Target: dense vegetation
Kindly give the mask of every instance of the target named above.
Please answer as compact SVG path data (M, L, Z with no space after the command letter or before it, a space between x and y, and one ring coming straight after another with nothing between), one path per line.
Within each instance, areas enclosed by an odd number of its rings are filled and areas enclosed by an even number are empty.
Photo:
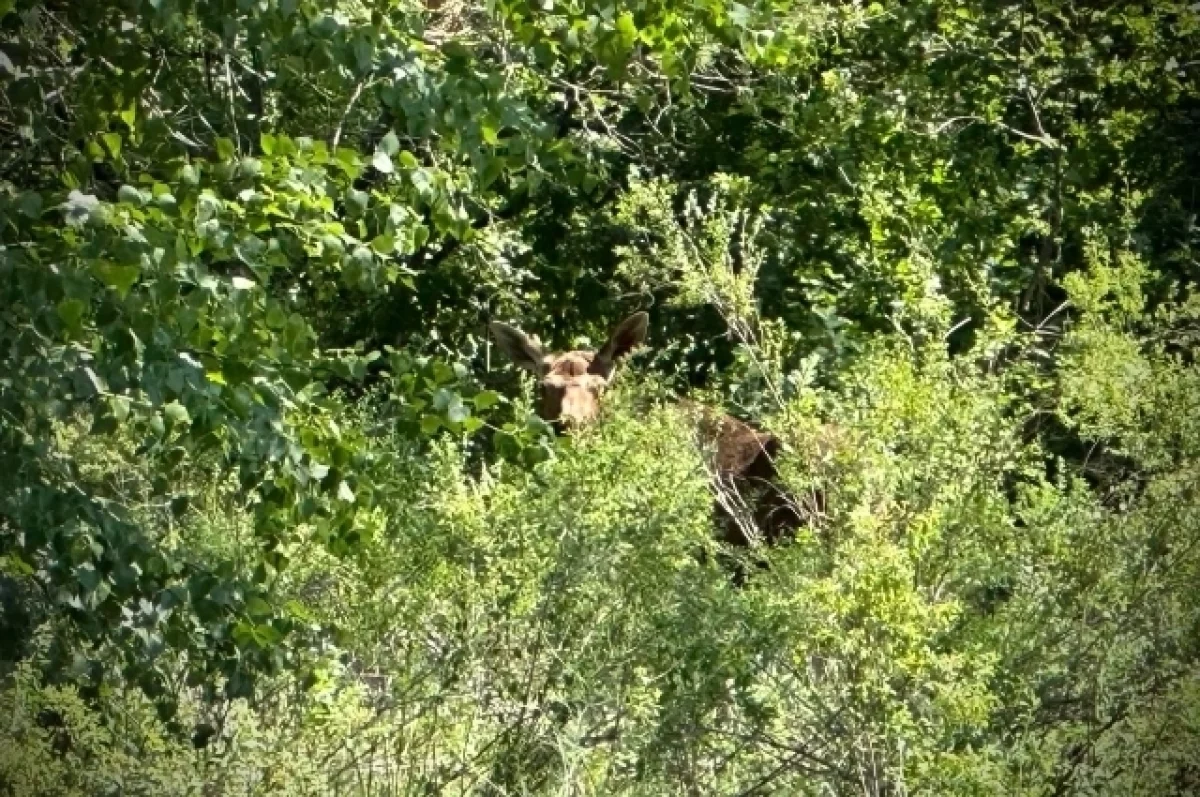
M1011 1L555 0L0 0L0 795L182 794L1182 794L1200 791L1200 320L1197 208L1200 179L1200 6L1177 0L1101 4ZM670 398L697 397L778 434L782 477L812 511L794 540L769 551L770 567L737 586L716 555L705 452ZM649 347L624 370L597 425L562 439L532 413L531 390L486 340L486 322L507 319L559 347L597 345L620 316L650 309Z

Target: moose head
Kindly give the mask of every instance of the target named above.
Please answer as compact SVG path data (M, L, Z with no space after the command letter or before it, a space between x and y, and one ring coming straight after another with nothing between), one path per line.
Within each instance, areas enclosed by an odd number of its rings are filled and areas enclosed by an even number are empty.
M576 426L588 423L598 415L600 398L615 373L617 362L644 342L648 327L648 314L639 311L619 323L605 344L597 351L573 351L546 354L538 343L516 328L501 322L490 323L490 329L498 345L515 364L531 372L539 381L539 415L546 420L570 426Z

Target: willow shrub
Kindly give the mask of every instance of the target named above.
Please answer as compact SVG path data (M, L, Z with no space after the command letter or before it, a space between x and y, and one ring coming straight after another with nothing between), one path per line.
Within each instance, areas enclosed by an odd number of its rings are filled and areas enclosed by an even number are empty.
M1122 407L1089 401L1108 374L1125 374L1111 356L1093 356L1121 326L1111 306L1087 303L1083 293L1104 281L1097 270L1075 287L1082 309L1061 343L1062 369L1050 379L1028 342L997 325L967 357L898 337L878 340L833 389L804 389L769 422L789 443L780 462L784 478L813 511L810 523L741 589L712 555L712 500L701 455L685 419L636 380L622 381L598 426L559 441L552 458L529 469L472 459L449 440L423 450L387 433L363 438L380 454L370 478L377 501L354 521L362 546L339 557L319 542L319 526L292 528L285 549L295 564L272 584L273 599L307 617L316 643L250 700L227 701L182 687L176 728L162 722L142 695L118 682L85 700L68 685L42 687L25 666L3 692L16 720L6 727L0 780L27 793L98 793L122 781L129 792L192 793L205 786L233 793L476 793L734 793L758 786L798 794L851 793L1046 794L1066 782L1125 793L1159 793L1186 782L1196 736L1197 518L1194 423L1132 424ZM1055 466L1036 424L1052 411L1065 423L1105 429L1123 478ZM1143 346L1129 369L1150 368L1156 382L1133 399L1146 417L1159 417L1190 395L1196 369L1161 347ZM237 546L216 539L249 522L216 494L198 501L176 534L180 547L238 561ZM178 728L208 735L199 749Z

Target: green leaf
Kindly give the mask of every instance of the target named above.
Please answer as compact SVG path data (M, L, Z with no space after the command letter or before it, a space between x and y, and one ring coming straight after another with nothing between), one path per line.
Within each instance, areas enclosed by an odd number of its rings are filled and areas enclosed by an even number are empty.
M475 395L472 400L477 410L485 410L497 404L500 400L500 395L494 391L486 390Z
M130 410L130 400L123 396L112 396L109 402L111 411L114 417L119 423L123 423L128 417Z
M135 187L127 184L122 186L118 189L117 196L118 201L122 203L140 206L143 204L143 194Z
M34 191L21 194L18 200L18 207L21 213L28 218L37 220L41 215L43 207L43 199L40 193Z
M412 152L405 150L399 154L399 159L402 166L407 169L415 169L419 164L418 160Z
M379 255L387 255L393 253L395 249L395 239L393 235L386 233L378 236L371 241L371 246Z
M119 117L126 125L130 131L135 131L137 118L137 104L135 102L119 113Z
M260 136L260 147L263 154L270 156L275 154L277 142L277 138L275 136L268 133L262 133Z
M74 338L82 335L82 321L86 308L85 303L78 299L63 299L56 306L57 315Z
M65 210L67 224L74 227L82 227L99 208L99 200L94 195L83 194L77 190L72 190L63 206Z
M238 645L247 646L254 641L253 632L253 624L246 622L238 622L232 631L232 637Z
M233 159L236 151L234 144L229 138L220 137L216 139L215 145L218 157L221 161L227 162Z
M412 171L410 175L410 180L422 198L428 198L432 193L434 186L433 179L428 169L424 168L417 168Z
M259 646L265 649L276 645L283 639L283 634L278 630L269 624L260 624L255 626L254 631L254 637Z
M76 577L81 586L88 592L95 590L100 581L100 575L92 564L86 562L76 567Z
M89 396L105 392L107 387L103 379L90 367L84 367L77 372L87 381L82 381L78 383L83 390L82 395Z
M418 225L414 230L413 235L415 248L419 249L425 245L429 238L430 232L428 227L424 225Z
M339 21L333 16L327 14L310 23L310 30L317 38L327 39L332 37L341 27Z
M0 19L2 19L14 9L15 5L15 0L0 0Z
M177 401L172 401L163 407L163 415L169 420L176 424L187 424L190 420L190 416L186 407L185 407Z
M498 143L498 132L494 124L489 121L485 121L480 123L480 131L482 139L486 145L494 145Z
M394 167L391 159L389 155L382 151L376 152L372 160L372 166L377 170L384 174L390 174L394 172Z
M121 134L114 132L102 134L101 138L109 152L113 158L118 158L121 153L123 140Z
M139 278L141 269L135 265L122 265L111 263L100 263L93 266L93 271L99 280L106 286L115 290L122 299L126 297L129 291Z
M396 135L393 131L389 131L382 139L379 143L377 150L391 156L395 156L400 148L400 142Z
M237 645L244 647L254 646L265 649L277 644L282 638L282 634L270 624L257 624L250 622L238 622L231 633ZM252 691L251 687L246 687L247 693Z
M302 603L295 599L287 601L284 605L284 609L294 618L306 622L311 622L315 620L313 613Z
M422 433L426 435L434 435L442 425L442 420L440 416L431 414L423 416L420 426Z
M270 617L273 612L272 606L265 600L258 596L253 596L246 602L246 611L249 616L256 619L260 619Z
M0 556L0 573L14 573L18 575L27 576L32 575L36 572L28 563L12 555Z
M631 13L627 11L620 14L615 23L615 28L618 44L622 51L627 51L631 49L636 41L638 32Z
M281 329L286 323L287 319L286 310L279 302L268 300L267 312L265 320L267 327L274 330Z
M369 196L367 192L351 188L347 193L345 198L346 214L352 218L357 218L363 215L367 210L369 203Z
M447 418L454 423L462 423L466 418L470 417L470 410L462 403L461 399L456 396L454 400L447 409Z
M455 393L445 388L440 388L433 393L432 401L432 405L436 410L445 411L450 405L452 401L458 398Z

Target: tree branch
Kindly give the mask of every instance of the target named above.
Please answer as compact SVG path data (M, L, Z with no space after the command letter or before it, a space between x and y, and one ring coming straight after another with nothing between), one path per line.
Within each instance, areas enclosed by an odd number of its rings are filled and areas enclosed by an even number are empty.
M340 142L345 124L354 106L364 90L375 82L374 71L358 83L347 104L342 114L331 140L331 149L336 150Z

